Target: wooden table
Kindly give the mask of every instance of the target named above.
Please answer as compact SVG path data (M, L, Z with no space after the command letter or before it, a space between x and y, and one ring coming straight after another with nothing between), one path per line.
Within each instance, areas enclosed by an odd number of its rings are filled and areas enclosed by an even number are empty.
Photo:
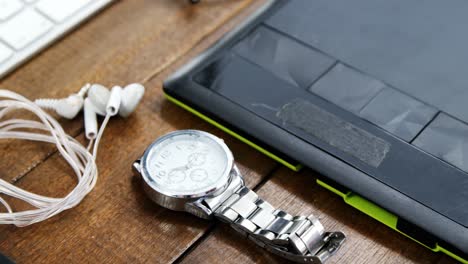
M61 98L77 91L85 82L95 82L110 86L116 84L124 85L131 82L141 82L146 86L147 92L142 103L129 119L113 118L105 132L98 157L99 179L95 189L76 207L46 221L28 227L0 226L0 251L19 263L275 263L285 263L282 259L273 256L238 235L224 224L202 220L188 214L172 212L150 202L143 193L138 179L133 176L130 165L155 138L174 130L191 128L209 131L224 139L232 150L248 185L274 205L295 214L316 214L327 229L344 231L349 238L342 248L328 263L454 263L452 259L440 254L435 254L346 205L336 196L315 184L314 177L316 173L311 170L294 173L244 144L170 103L162 95L162 82L175 70L218 39L261 5L263 1L245 0L206 0L195 7L183 0L128 0L117 2L2 80L1 87L17 91L32 99L40 97ZM4 140L1 145L0 177L28 190L51 196L63 196L71 190L76 182L73 173L51 145ZM84 142L82 117L71 121L61 120L67 132ZM25 204L15 203L15 209L26 209Z

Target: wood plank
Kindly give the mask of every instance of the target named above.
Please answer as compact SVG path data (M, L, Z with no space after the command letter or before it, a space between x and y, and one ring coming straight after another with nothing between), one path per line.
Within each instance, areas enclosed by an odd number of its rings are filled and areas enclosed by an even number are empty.
M347 240L342 248L326 263L441 263L457 263L454 260L442 254L436 254L410 240L345 204L342 199L317 185L314 178L315 172L307 169L297 174L282 167L258 192L259 196L268 201L277 208L281 208L295 215L308 215L312 213L319 218L327 230L339 230L347 233ZM284 263L285 261L267 252L239 235L227 225L218 223L213 232L180 262L185 263Z
M188 1L158 0L134 0L130 1L118 1L98 15L18 69L0 82L1 87L16 91L31 99L42 97L61 98L79 90L81 86L88 82L95 82L110 86L118 84L123 85L130 82L144 82L164 69L187 52L198 42L251 2L252 0L211 2L193 6ZM24 141L4 140L0 146L0 177L11 182L20 178L54 152L54 147L48 144L25 143ZM83 128L82 117L72 121L63 120L63 125L71 135L77 135Z

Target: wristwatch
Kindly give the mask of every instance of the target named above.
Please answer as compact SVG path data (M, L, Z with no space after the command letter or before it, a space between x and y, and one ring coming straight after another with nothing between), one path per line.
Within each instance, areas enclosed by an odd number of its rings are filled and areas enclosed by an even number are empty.
M209 219L215 217L231 225L234 229L260 246L275 254L296 262L307 263L322 263L337 251L346 238L342 232L325 232L323 227L317 218L313 216L293 216L281 210L275 208L267 202L259 198L256 193L245 186L243 178L234 163L233 155L223 140L206 132L195 130L180 130L168 134L158 139L148 147L141 158L133 163L133 167L137 175L141 176L144 190L151 200L163 207L178 211L185 211L202 218Z

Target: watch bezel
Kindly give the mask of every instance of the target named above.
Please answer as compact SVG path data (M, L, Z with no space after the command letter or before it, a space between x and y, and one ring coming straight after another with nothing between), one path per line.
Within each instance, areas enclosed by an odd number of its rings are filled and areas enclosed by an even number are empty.
M145 183L149 188L145 188L146 191L150 196L154 200L158 203L164 203L163 206L168 207L174 207L172 206L167 206L171 204L170 198L178 199L182 199L187 202L191 200L213 195L222 191L226 188L230 180L230 172L233 168L234 160L232 153L222 139L204 131L188 129L189 130L179 130L168 133L160 137L149 145L145 151L141 159L141 175ZM209 190L197 193L187 194L176 194L167 192L155 185L153 183L150 179L150 175L147 168L147 164L146 164L148 156L152 149L162 142L169 138L183 134L198 134L202 136L207 137L220 146L226 155L227 161L226 167L221 178L215 186ZM164 197L158 197L162 195Z

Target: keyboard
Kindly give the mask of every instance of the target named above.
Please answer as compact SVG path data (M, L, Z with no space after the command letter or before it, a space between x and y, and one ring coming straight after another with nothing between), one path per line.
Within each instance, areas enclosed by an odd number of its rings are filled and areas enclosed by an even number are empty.
M70 1L64 0L0 0L0 78L9 72L50 44L93 14L114 0L74 0Z

